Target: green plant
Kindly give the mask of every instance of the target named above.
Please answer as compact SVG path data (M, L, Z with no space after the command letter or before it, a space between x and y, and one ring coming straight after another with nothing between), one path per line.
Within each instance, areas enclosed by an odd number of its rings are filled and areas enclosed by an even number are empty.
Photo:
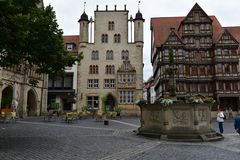
M102 104L102 110L103 114L104 114L108 112L108 108L106 106L106 101L107 97L106 96L102 96L101 98Z
M211 97L205 97L203 100L204 103L212 104L216 101Z
M198 104L203 104L204 102L202 98L200 97L190 97L189 99L189 103Z
M84 112L88 111L88 107L87 106L83 106L81 109L83 113Z
M120 108L119 106L115 108L115 112L117 112L117 114L120 114L122 110L122 108Z

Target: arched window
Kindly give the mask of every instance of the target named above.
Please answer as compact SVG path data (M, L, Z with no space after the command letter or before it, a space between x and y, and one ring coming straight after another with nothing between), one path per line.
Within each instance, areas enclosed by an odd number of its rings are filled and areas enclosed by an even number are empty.
M91 58L93 60L98 60L99 58L99 52L97 51L92 51Z
M108 30L114 30L114 22L113 21L109 21L108 24Z
M114 74L115 72L115 66L113 64L111 67L111 74Z
M113 51L111 50L107 50L106 55L106 59L109 60L113 60Z
M108 43L108 35L106 34L102 34L102 35L101 39L102 43Z
M98 74L98 65L90 65L89 70L89 74Z
M114 74L115 72L115 66L113 65L106 65L105 69L105 73L108 74Z
M121 54L122 61L123 60L128 60L129 58L129 54L128 50L123 50Z
M121 35L119 34L115 34L114 37L114 43L120 43L121 41Z
M98 74L98 65L96 65L95 68L95 74Z
M92 74L93 71L92 66L91 64L89 67L89 74Z

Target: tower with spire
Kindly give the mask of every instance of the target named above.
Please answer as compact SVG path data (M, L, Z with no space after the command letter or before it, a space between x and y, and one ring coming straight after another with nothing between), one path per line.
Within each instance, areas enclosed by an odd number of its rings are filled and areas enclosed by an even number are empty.
M80 23L80 39L82 43L87 43L88 41L88 37L89 23L88 16L85 12L85 1L84 3L84 11L80 18L78 22Z
M144 20L141 12L140 11L140 0L138 3L138 13L137 11L134 21L133 19L134 23L134 41L137 42L142 42L143 44L143 24L145 20Z
M135 104L135 102L142 98L143 78L143 55L142 51L143 45L143 26L144 20L139 8L135 18L135 19L128 15L129 11L126 9L126 5L124 5L123 9L118 10L116 4L112 9L106 5L104 10L100 10L98 4L94 13L94 17L89 20L84 7L84 11L79 20L80 26L80 38L79 53L83 53L84 58L78 68L78 83L77 110L81 111L83 106L101 111L106 109L110 111L114 111L116 107L122 108L122 113L126 115L135 115L140 113L139 109ZM131 27L133 23L135 27ZM134 36L134 40L132 39L132 35Z

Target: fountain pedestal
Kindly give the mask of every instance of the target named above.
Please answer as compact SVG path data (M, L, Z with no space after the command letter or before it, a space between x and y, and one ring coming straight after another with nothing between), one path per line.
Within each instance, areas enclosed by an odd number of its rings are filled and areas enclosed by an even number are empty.
M210 141L219 140L223 139L223 136L215 131L211 127L211 105L207 104L189 104L185 103L181 104L175 103L167 106L163 106L162 104L140 104L141 114L141 126L138 130L138 134L152 137L156 137L162 139L178 141Z

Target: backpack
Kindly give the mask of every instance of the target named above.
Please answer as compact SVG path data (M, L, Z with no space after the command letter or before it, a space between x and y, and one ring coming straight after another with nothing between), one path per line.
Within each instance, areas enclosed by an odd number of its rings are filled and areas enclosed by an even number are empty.
M226 116L227 115L223 114L224 115L223 119L226 120Z

